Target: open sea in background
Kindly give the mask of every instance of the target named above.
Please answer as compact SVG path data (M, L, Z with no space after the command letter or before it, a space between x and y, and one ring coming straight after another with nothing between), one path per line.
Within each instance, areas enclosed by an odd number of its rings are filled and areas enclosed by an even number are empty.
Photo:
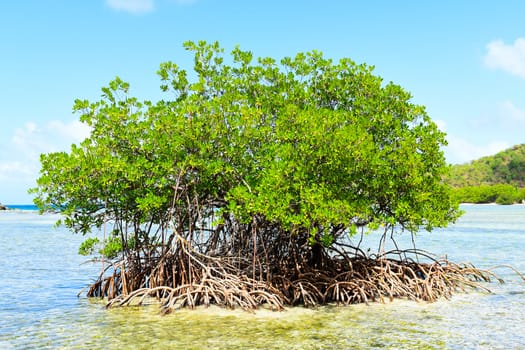
M53 228L58 214L39 215L33 206L7 206L16 210L0 211L0 349L276 349L525 349L525 283L512 269L500 268L493 270L507 282L501 285L495 282L486 285L493 293L475 292L455 295L452 299L429 303L398 301L384 304L356 305L345 307L326 306L315 309L293 308L283 312L259 311L253 314L237 310L224 310L217 308L178 311L168 316L161 316L155 306L106 310L103 303L76 296L100 271L100 265L84 264L86 258L78 255L77 250L84 237L72 234L64 228ZM423 232L417 236L417 247L448 258L455 262L470 262L479 268L489 268L506 263L525 273L525 206L465 205L466 214L454 225L431 233ZM397 238L403 249L413 247L408 234ZM378 236L369 236L364 244L377 251Z

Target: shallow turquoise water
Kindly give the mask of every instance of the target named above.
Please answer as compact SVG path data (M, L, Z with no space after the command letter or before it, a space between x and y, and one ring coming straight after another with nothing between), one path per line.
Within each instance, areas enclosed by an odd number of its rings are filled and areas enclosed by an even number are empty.
M323 307L316 310L297 308L282 312L260 311L254 314L213 308L205 310L181 311L168 316L160 316L156 307L105 310L100 302L77 298L77 294L98 272L100 267L83 263L85 258L75 254L83 237L73 235L64 229L54 229L53 224L58 217L51 215L41 216L31 211L0 212L0 343L0 349L148 349L152 348L217 349L320 349L345 348L381 349L385 348L412 349L517 349L525 348L525 283L508 268L495 270L508 281L503 285L489 284L492 294L476 293L457 295L449 301L445 300L430 304L401 301L386 304L358 305L347 307ZM524 272L525 262L522 253L525 246L525 206L473 206L464 206L467 213L458 223L446 229L418 235L417 247L443 255L456 262L469 261L482 269L501 264L510 264ZM410 236L402 236L398 241L406 248L411 246ZM376 249L378 237L368 237L365 243Z

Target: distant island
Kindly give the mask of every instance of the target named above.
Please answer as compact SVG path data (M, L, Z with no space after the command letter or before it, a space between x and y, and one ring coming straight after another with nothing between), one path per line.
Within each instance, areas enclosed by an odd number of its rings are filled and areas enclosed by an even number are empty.
M13 204L5 205L1 203L0 204L0 211L8 211L6 210L15 211L21 211L19 210L26 211L37 211L38 209L37 205L31 204ZM50 213L53 210L49 210Z
M461 203L491 203L506 204L525 203L525 144L520 144L491 156L484 157L464 164L453 165L449 174L445 179L454 189L456 195Z

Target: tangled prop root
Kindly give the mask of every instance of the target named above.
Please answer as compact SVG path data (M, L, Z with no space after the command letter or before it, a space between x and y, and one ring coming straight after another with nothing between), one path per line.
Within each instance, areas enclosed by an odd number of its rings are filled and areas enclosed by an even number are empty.
M169 313L177 309L185 307L194 308L201 305L208 306L212 304L232 308L238 307L250 311L256 309L262 304L273 310L282 310L288 301L280 291L268 283L248 277L244 274L239 274L239 265L245 261L237 261L237 266L232 264L233 259L209 257L191 250L187 242L182 239L176 250L177 254L169 253L165 255L151 271L140 288L134 289L129 286L132 277L130 272L134 269L123 270L121 263L111 276L98 280L88 291L88 296L108 297L107 307L138 305L142 305L148 297L154 297L161 302L162 313Z
M286 290L285 295L289 297L292 304L303 304L309 306L328 303L344 304L365 303L379 301L384 302L386 297L390 300L398 298L432 302L440 298L450 298L454 292L470 289L479 289L491 292L479 282L489 282L494 278L502 282L496 275L491 272L477 269L470 265L459 265L444 260L431 263L419 263L399 261L390 259L379 259L357 258L352 261L351 268L334 276L327 275L326 271L315 271L302 275L297 279L292 281L281 277L277 284Z
M469 264L457 264L444 260L436 260L429 263L419 263L409 260L394 260L385 256L374 258L359 256L351 258L332 257L322 269L305 268L284 270L268 279L261 278L266 274L259 274L259 279L248 277L251 266L245 259L229 257L212 257L193 251L187 242L181 240L176 250L165 255L150 268L147 275L128 261L126 269L123 261L113 266L113 274L101 278L91 286L87 296L108 297L107 307L142 305L152 297L160 302L162 313L170 313L179 308L216 305L229 308L239 307L250 312L263 305L271 310L280 310L289 305L315 306L330 303L342 305L390 300L398 298L432 302L440 298L449 298L456 292L464 292L470 289L477 289L491 292L482 284L493 279L503 282L493 272L478 269Z

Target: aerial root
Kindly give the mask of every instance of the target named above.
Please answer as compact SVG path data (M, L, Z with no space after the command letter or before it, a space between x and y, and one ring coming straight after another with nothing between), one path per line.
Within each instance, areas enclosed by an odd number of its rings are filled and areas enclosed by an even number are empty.
M162 278L154 274L168 269L154 269L148 279L150 285L139 288L129 293L114 293L112 289L118 284L123 291L125 279L116 280L123 274L114 274L96 282L90 289L88 293L101 293L108 298L107 307L112 307L136 305L141 305L152 296L161 303L161 309L163 313L169 313L179 308L216 305L232 308L239 307L248 311L254 310L263 305L273 310L282 310L289 301L281 292L269 283L233 273L231 264L216 258L211 258L188 251L183 251L184 258L183 263L175 269L174 276L166 276ZM175 280L181 282L176 285L151 286L152 282L160 280L171 282ZM176 262L182 256L173 256L172 263ZM191 260L192 264L188 264Z
M130 270L119 269L94 283L89 290L88 296L100 296L108 298L107 307L142 305L153 300L160 302L162 313L170 313L177 309L216 305L228 308L241 308L248 311L252 311L262 306L274 310L282 310L289 305L302 305L310 307L331 303L342 305L399 299L433 302L441 298L449 298L455 293L476 289L490 292L484 284L495 279L502 282L492 271L478 269L468 264L457 264L444 260L422 263L382 258L357 257L347 261L340 259L332 261L331 267L321 270L310 270L300 273L290 270L290 275L278 275L267 281L251 278L237 269L231 259L212 258L189 251L184 252L181 266L173 266L163 269L153 269L148 278L150 284L135 288L130 284L138 278L132 275ZM176 273L172 276L154 276L159 271ZM156 285L150 281L165 281L167 285ZM182 256L173 256L172 265Z
M491 272L494 270L500 268L506 268L511 270L517 275L524 281L525 281L525 275L515 268L514 266L506 264L502 264L491 267L487 270ZM502 282L503 284L503 280L499 279L501 284Z
M228 308L241 308L248 311L252 311L262 306L274 310L282 310L289 305L302 305L310 307L331 303L342 305L399 299L433 302L441 298L449 298L455 293L476 289L490 292L484 283L495 279L502 282L492 271L478 269L469 264L456 264L449 261L432 259L428 262L416 262L410 259L399 260L388 258L386 254L374 257L358 256L324 256L323 266L311 267L303 260L300 264L283 261L278 270L270 263L255 265L247 258L227 256L211 256L195 251L187 241L180 238L174 248L166 252L156 260L145 261L136 257L118 261L107 267L96 282L92 284L87 293L87 297L100 297L108 299L107 307L142 305L153 300L160 302L162 313L169 313L181 308L216 305Z
M447 261L438 261L431 263L418 263L393 260L359 258L351 262L352 269L339 274L332 278L325 274L320 277L320 273L304 275L298 280L287 283L280 282L281 287L286 285L288 290L293 290L286 295L292 295L292 304L302 304L309 306L330 303L346 305L350 304L371 302L398 299L406 299L433 302L440 298L449 298L456 292L471 289L479 289L490 292L481 282L490 282L494 278L501 282L499 278L491 272L482 270L466 265L461 266Z
M161 309L163 313L170 313L175 310L181 308L194 308L201 305L207 307L213 304L225 307L233 308L238 307L248 311L256 309L262 305L266 305L273 310L280 310L284 309L285 299L279 294L277 290L266 284L251 280L247 278L240 279L232 275L227 275L219 277L207 277L201 281L194 283L181 285L175 288L165 286L150 288L141 288L131 293L124 297L118 297L108 301L107 307L125 306L134 305L142 305L145 299L150 296L158 296L160 291Z

